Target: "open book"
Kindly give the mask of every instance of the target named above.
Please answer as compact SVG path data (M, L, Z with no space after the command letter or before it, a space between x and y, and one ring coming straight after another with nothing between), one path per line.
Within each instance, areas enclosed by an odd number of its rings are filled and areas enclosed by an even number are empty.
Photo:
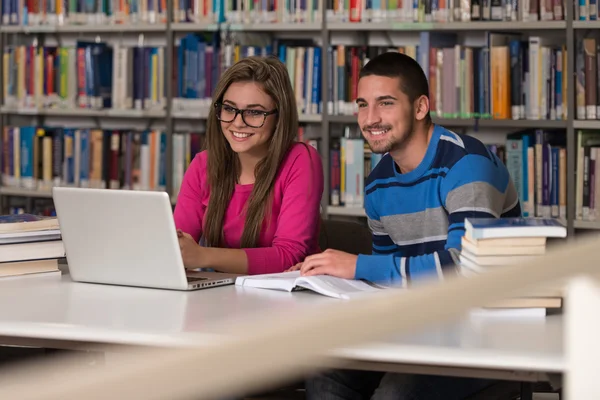
M289 272L237 277L235 284L239 286L286 291L290 292L300 290L310 290L323 295L335 298L346 299L366 294L370 292L376 292L387 287L362 280L350 280L326 275L322 275L305 277L300 276L300 271Z

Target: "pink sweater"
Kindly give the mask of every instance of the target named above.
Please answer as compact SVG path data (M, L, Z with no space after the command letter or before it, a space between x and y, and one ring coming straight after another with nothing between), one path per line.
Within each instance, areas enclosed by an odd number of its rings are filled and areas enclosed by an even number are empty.
M307 256L319 251L318 243L320 224L320 203L324 187L322 162L318 153L313 147L295 143L283 161L274 186L271 221L261 232L257 247L244 249L248 260L248 274L257 274L281 272L301 261ZM202 229L210 195L207 172L207 151L202 151L195 156L185 174L178 197L174 215L176 227L189 234L198 242L202 234ZM225 244L229 248L239 248L245 220L243 208L252 192L253 184L242 185L237 184L224 217L223 228Z

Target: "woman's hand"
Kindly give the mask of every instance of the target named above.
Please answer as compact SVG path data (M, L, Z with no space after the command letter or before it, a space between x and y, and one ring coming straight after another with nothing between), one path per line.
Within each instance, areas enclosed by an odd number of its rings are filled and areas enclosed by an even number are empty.
M284 271L285 272L290 272L300 270L302 266L302 262L300 262L289 268Z
M192 237L192 236L178 229L177 234L179 242L179 245L183 261L185 268L193 269L202 268L204 267L202 262L203 258L202 255L203 249Z

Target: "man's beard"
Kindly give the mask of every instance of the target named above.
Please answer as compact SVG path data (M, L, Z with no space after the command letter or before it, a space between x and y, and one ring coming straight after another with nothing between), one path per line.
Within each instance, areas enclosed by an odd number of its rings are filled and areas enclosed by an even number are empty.
M384 154L394 150L402 149L410 140L413 134L414 122L411 118L407 127L403 133L399 138L389 138L378 140L376 138L371 140L372 141L367 140L372 152L378 154ZM365 126L362 128L363 132L367 132L371 130L380 130L391 129L391 126L382 124L374 124L376 125Z

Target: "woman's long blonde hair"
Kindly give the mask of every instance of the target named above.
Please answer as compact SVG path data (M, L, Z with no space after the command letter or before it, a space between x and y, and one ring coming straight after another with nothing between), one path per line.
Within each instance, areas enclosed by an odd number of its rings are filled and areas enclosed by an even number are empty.
M282 161L295 140L298 130L298 115L294 91L285 65L275 57L249 57L241 60L230 67L224 72L216 87L213 97L213 104L210 108L207 123L206 148L208 152L208 182L210 186L210 198L206 213L204 236L207 247L223 247L224 243L222 229L224 216L241 172L240 162L237 155L231 148L223 134L214 105L222 101L224 94L230 85L235 82L255 82L261 85L263 90L271 97L276 105L278 113L273 118L277 118L274 132L268 143L267 156L258 163L255 170L255 184L246 208L245 224L241 240L241 248L256 247L267 208L270 202L275 180Z

